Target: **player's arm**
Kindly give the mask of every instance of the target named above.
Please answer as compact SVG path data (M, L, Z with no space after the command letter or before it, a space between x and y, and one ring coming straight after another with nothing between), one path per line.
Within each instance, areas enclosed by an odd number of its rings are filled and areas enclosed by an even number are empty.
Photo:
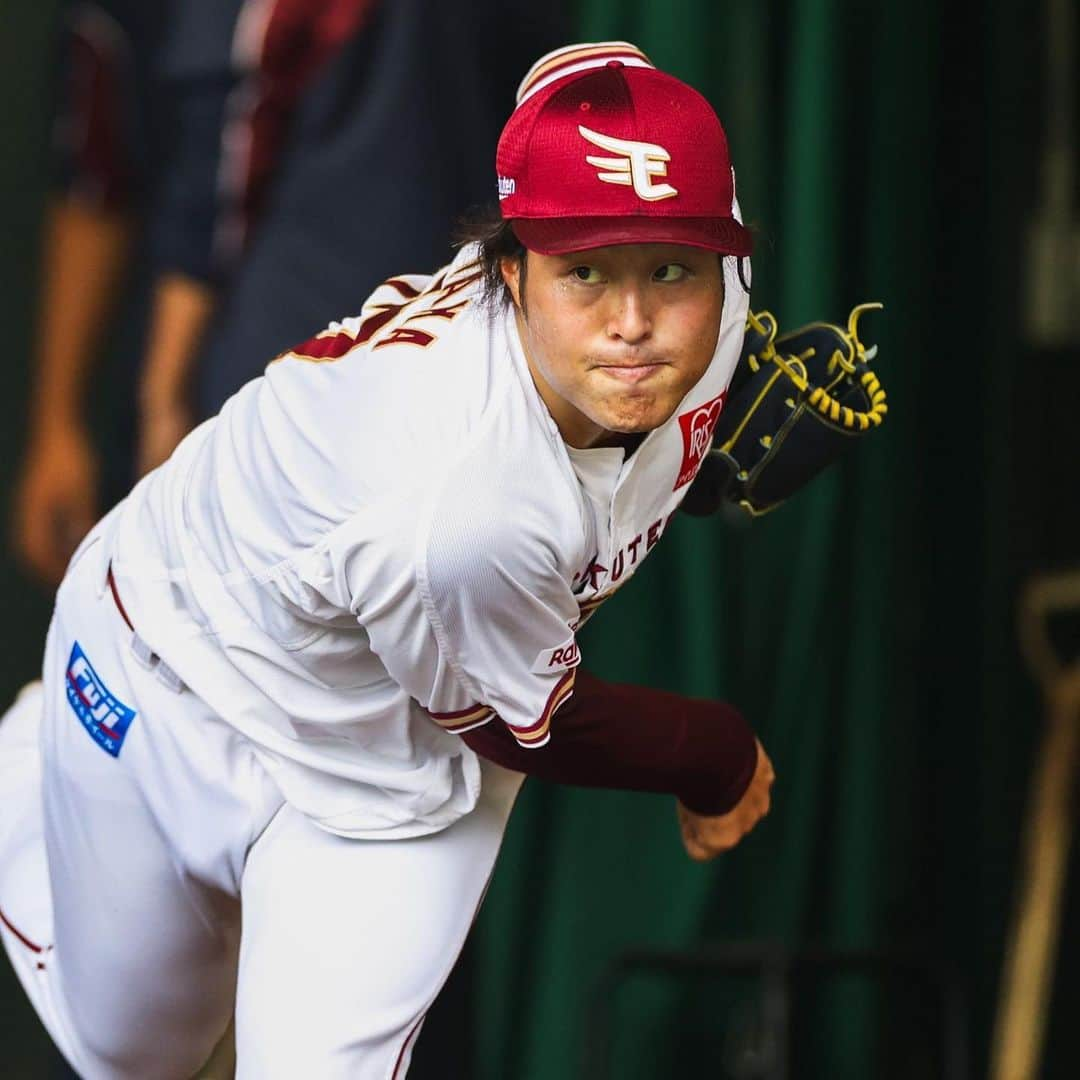
M368 533L362 546L347 545L338 559L349 595L348 603L366 629L372 646L396 682L426 708L434 722L463 739L476 753L503 766L558 782L676 794L683 802L684 836L692 856L704 859L732 845L766 810L772 769L740 713L729 705L601 681L582 669L572 627L580 617L577 601L557 564L557 555L546 534L548 519L486 503L484 490L470 476L448 489L416 536L411 527L376 537ZM389 519L373 514L367 529Z
M727 703L689 698L655 689L606 682L578 668L573 695L552 719L552 738L546 745L533 749L522 747L501 723L491 723L464 733L461 737L477 754L502 766L550 781L584 786L676 794L679 801L679 817L687 850L694 859L707 859L735 845L768 810L773 771L766 753L739 712Z
M675 794L690 808L703 815L720 815L735 806L748 787L758 755L754 735L739 711L727 703L694 699L650 688L607 682L579 667L573 695L552 719L552 738L547 745L534 749L521 747L500 724L489 724L461 736L477 753L504 766L548 780L582 786L616 788Z
M602 681L579 667L580 653L569 627L577 624L578 604L560 571L543 521L517 514L488 515L457 526L476 541L468 546L455 539L455 510L443 503L442 531L432 530L420 577L428 616L457 683L496 717L479 727L473 713L462 716L461 736L473 750L506 767L565 783L677 794L686 844L691 856L705 859L733 845L767 811L772 768L743 717L729 705Z

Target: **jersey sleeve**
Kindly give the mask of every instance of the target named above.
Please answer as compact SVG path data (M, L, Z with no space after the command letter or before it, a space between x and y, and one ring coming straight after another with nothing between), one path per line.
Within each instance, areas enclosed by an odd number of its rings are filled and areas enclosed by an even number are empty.
M545 538L542 522L530 522L527 508L500 507L501 514L464 500L449 507L445 501L433 518L417 559L419 593L444 661L478 705L497 713L522 747L540 747L549 740L552 715L572 696L580 652L573 633L578 617L578 605L559 568L556 550Z
M572 628L579 614L574 596L558 571L552 549L528 540L520 529L481 517L465 528L464 513L435 516L428 528L371 526L362 529L363 539L350 540L333 554L327 576L340 582L336 589L320 582L320 593L340 595L366 632L372 648L393 681L422 706L442 729L459 734L499 717L523 748L547 744L552 716L571 697L580 656ZM408 502L411 493L404 490L397 501Z

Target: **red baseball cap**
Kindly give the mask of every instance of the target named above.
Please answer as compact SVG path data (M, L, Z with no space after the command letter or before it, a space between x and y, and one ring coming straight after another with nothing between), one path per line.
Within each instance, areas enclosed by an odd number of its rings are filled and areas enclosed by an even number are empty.
M726 137L714 110L699 92L677 79L656 69L640 49L624 41L571 46L543 56L529 71L518 90L517 106L504 128L496 155L501 212L525 247L543 254L559 254L614 244L651 242L681 244L744 257L752 252L752 236L737 218L734 181Z

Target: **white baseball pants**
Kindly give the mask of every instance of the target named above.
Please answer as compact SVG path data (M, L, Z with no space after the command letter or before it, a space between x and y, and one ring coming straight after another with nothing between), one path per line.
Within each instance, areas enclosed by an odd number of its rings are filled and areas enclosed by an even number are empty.
M396 1080L404 1076L425 1014L452 968L483 896L522 777L485 764L481 799L473 812L442 832L413 840L349 840L323 831L286 804L247 742L139 647L106 588L103 556L91 542L61 586L46 648L42 685L26 691L0 723L0 935L21 981L57 1045L84 1080L185 1080L199 1069L235 1014L239 1080ZM104 693L116 705L94 737L80 718ZM122 742L117 757L105 746L114 735ZM123 705L136 713L123 732Z

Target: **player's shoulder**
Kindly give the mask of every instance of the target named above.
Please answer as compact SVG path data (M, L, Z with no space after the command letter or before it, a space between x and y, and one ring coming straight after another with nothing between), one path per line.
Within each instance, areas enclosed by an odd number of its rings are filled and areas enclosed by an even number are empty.
M395 453L397 471L407 468L409 460L450 439L458 439L501 389L500 366L492 354L497 348L495 329L479 303L477 272L460 257L430 277L403 273L387 280L366 300L359 314L331 323L324 331L287 351L269 365L260 391L261 408L248 417L254 423L276 423L281 439L299 436L317 443L328 466L346 472L362 465L370 474L389 453Z
M433 575L445 581L494 574L524 582L537 574L566 572L569 577L582 559L587 541L587 511L563 445L548 430L543 418L533 414L526 399L510 394L499 410L493 410L473 441L455 450L431 491L423 519L418 523L420 550Z
M459 252L452 262L431 274L399 273L386 279L361 303L359 313L336 320L310 338L282 352L268 370L268 374L278 362L286 362L285 371L292 371L289 362L312 363L334 363L363 355L375 357L389 349L398 361L422 358L432 349L445 354L447 342L462 337L448 331L460 328L465 313L481 306L482 276L474 245L468 245ZM470 323L473 337L485 335L485 324L474 319L463 321ZM338 364L336 370L350 372L355 369L349 364Z
M393 453L402 455L399 462L387 457L363 471L387 476L387 482L370 490L370 497L357 500L357 511L336 535L336 544L395 548L401 558L414 562L423 577L462 587L492 575L525 583L553 573L572 575L586 551L589 514L564 445L539 399L515 378L501 395L462 427L457 437L423 441L423 453L395 442ZM513 365L513 357L501 356L498 363Z
M316 545L336 566L363 565L365 603L386 590L420 588L420 594L436 605L455 603L463 596L484 597L493 603L527 602L556 588L566 591L586 555L590 541L585 506L560 447L524 434L530 419L510 394L502 408L488 412L485 423L468 433L468 438L438 446L426 460L400 474L397 482L356 501L355 510Z
M482 303L482 282L474 251L465 248L451 264L431 276L398 275L373 292L358 316L339 322L271 364L265 377L227 408L225 444L256 443L265 448L263 486L296 506L320 505L319 519L334 527L355 511L378 504L394 514L413 514L433 494L444 489L478 514L509 512L527 519L539 493L556 483L550 459L558 456L551 435L551 425L508 338L508 315Z
M483 303L482 274L471 247L462 250L451 263L430 275L400 274L388 278L363 302L359 314L335 321L313 337L283 352L267 369L269 379L289 383L297 391L317 398L328 393L337 396L351 388L364 391L364 400L378 403L381 397L411 388L419 392L415 407L437 409L442 400L434 390L462 397L482 388L487 359L499 335L496 321ZM312 366L321 368L320 377L309 378Z

